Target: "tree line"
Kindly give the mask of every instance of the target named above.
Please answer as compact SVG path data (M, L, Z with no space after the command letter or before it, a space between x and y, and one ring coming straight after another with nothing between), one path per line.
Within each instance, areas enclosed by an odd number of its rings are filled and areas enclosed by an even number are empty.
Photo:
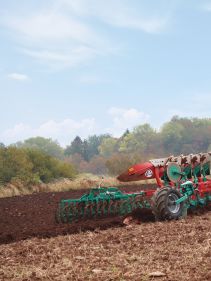
M74 169L73 165L78 172L90 172L96 174L106 174L117 175L135 163L146 161L153 158L165 157L169 155L174 155L205 152L211 150L211 118L181 118L175 115L170 121L166 123L157 131L148 124L139 125L130 131L126 130L122 136L116 138L108 134L96 135L89 136L87 139L82 139L78 136L68 145L63 149L57 141L40 137L32 138L28 139L23 142L19 142L6 148L9 151L16 148L14 154L16 158L22 153L26 153L27 160L21 159L24 161L31 161L28 169L35 172L39 179L43 181L47 181L51 178L61 176L62 170L66 172L71 177ZM58 174L54 171L44 177L35 168L39 161L34 161L42 155L38 153L43 153L44 157L42 161L47 165L41 168L45 171L46 166L51 165L52 161L58 161L56 166L61 171ZM71 167L69 172L67 167ZM5 149L0 147L1 151Z
M115 138L109 135L92 136L85 140L83 140L79 137L77 137L72 141L70 145L65 148L64 153L65 157L74 163L81 171L100 172L116 175L120 173L131 165L151 159L156 158L166 157L170 155L175 155L195 153L211 151L211 118L181 118L175 115L171 120L163 125L160 130L156 130L148 124L139 125L130 131L126 130L123 135L118 138Z

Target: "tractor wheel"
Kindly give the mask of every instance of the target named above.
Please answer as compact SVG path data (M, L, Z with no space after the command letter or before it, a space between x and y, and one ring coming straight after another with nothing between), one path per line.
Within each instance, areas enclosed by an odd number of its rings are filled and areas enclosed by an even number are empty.
M152 198L152 211L155 216L156 220L166 220L179 219L183 214L184 203L182 202L176 205L175 203L181 196L181 194L176 190L169 187L165 187L165 188L158 189L154 194Z

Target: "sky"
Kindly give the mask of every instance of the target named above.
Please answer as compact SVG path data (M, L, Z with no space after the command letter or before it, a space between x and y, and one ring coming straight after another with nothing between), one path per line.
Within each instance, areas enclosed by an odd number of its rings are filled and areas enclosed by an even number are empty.
M158 130L175 115L182 117L211 117L211 1L205 0L153 0L39 0L0 0L0 142L9 144L32 137L41 136L56 140L65 147L78 135L86 139L89 135L109 133L118 138L125 130L149 122L152 127Z

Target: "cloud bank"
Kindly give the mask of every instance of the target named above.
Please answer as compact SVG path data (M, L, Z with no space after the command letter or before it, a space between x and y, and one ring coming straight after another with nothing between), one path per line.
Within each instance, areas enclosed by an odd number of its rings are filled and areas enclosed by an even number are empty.
M130 129L137 125L143 124L149 120L149 115L139 111L134 108L127 109L115 107L111 107L107 113L110 118L110 122L111 126L108 128L104 128L98 124L95 118L87 118L80 120L76 120L68 118L61 121L50 120L41 124L34 128L27 124L21 123L14 125L14 127L7 130L0 134L0 139L2 143L8 144L23 140L32 137L41 136L47 138L51 138L55 140L58 140L60 144L64 146L68 144L78 135L83 138L87 137L94 134L109 133L117 137L124 133L127 128Z

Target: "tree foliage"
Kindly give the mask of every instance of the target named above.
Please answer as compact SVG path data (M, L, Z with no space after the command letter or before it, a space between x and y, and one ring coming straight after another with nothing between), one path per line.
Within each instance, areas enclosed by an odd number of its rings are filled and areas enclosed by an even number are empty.
M51 181L57 178L65 177L66 178L73 178L76 173L75 168L70 164L66 163L51 156L45 153L40 150L28 148L19 148L12 146L7 147L0 147L0 180L1 184L4 184L13 181L19 180L27 184L43 182L46 183Z
M77 154L83 155L84 151L83 143L82 139L78 136L76 136L74 140L71 142L70 146L67 146L65 150L65 155L67 156Z
M78 136L64 149L55 141L39 137L35 138L31 138L21 143L17 143L15 148L10 147L6 148L3 144L0 144L0 178L6 181L16 176L26 178L33 173L34 178L37 178L42 181L48 181L53 178L61 176L71 177L73 171L67 166L73 164L79 172L90 172L100 174L109 173L115 175L127 168L134 163L146 161L150 159L164 157L174 154L174 155L205 152L211 150L211 118L181 118L175 115L170 121L163 124L160 130L155 130L148 124L139 125L130 131L126 130L122 136L115 138L108 134L98 135L93 135L83 140ZM65 157L65 164L54 159L50 156L56 157L60 159ZM22 148L16 151L17 147Z
M90 136L87 140L75 139L68 148L69 150L69 160L76 164L79 171L91 171L95 173L99 173L106 170L111 174L117 174L135 163L158 157L165 157L172 154L176 155L211 151L211 119L187 118L179 118L178 116L174 116L171 120L163 125L159 131L157 131L148 124L139 125L130 131L126 130L124 134L118 138L115 138L109 135L94 136ZM97 168L99 165L101 168Z
M23 142L19 142L14 145L20 148L27 148L40 150L49 155L53 157L55 157L59 159L63 159L64 157L64 153L62 148L57 141L53 141L53 140L49 138L38 137L34 137L28 139Z
M75 154L80 155L81 155L82 159L86 161L90 161L94 156L99 155L99 148L101 144L104 140L112 138L111 137L111 136L107 134L103 135L98 135L100 136L95 135L88 137L88 139L83 140L78 136L72 141L70 145L66 147L65 152L64 152L66 156L70 156Z

